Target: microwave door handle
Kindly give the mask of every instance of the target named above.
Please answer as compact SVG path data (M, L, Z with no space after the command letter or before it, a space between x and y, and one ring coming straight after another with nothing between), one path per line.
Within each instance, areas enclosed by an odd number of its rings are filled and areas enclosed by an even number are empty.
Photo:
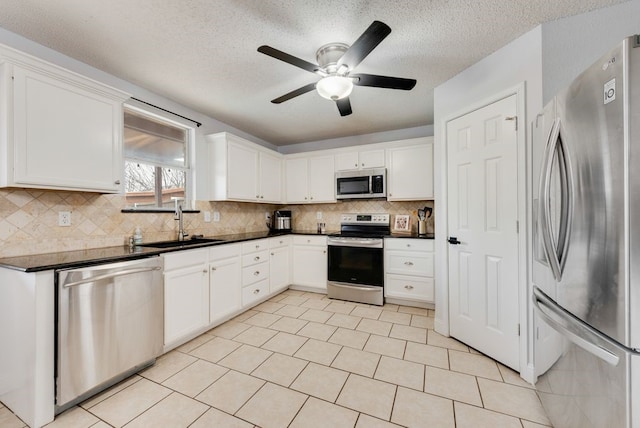
M373 192L373 175L371 174L368 175L369 187L369 194L372 194Z
M558 255L553 238L551 235L551 211L549 198L553 160L557 145L559 136L559 119L556 119L553 125L548 138L543 158L543 162L540 179L539 198L539 202L540 206L539 211L540 215L539 220L540 221L539 228L542 240L544 252L549 263L554 279L558 281L561 279L560 263L558 259Z

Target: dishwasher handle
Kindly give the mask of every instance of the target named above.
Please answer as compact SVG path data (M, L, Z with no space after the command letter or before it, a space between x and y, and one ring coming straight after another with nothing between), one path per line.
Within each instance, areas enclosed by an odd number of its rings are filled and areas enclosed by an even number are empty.
M159 265L154 267L134 268L95 276L68 283L63 284L63 288L68 288L85 284L93 282L100 280L113 278L128 275L152 271L160 270L161 268Z

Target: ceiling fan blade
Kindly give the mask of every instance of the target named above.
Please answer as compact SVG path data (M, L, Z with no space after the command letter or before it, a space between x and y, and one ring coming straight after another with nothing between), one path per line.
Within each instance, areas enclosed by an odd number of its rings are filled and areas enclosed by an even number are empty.
M338 67L345 65L352 69L353 69L379 44L390 34L391 28L382 22L378 21L374 21L365 31L351 46L337 62Z
M346 116L352 114L352 110L349 98L347 97L335 101L341 116Z
M410 90L414 88L417 82L415 79L410 79L394 77L365 74L350 74L349 77L353 79L353 85L384 88L406 90Z
M283 102L293 98L311 91L315 89L316 83L311 83L288 93L282 96L272 100L271 102L275 104L279 104Z
M295 66L307 71L315 73L321 68L318 65L311 63L286 53L266 45L258 47L257 51Z

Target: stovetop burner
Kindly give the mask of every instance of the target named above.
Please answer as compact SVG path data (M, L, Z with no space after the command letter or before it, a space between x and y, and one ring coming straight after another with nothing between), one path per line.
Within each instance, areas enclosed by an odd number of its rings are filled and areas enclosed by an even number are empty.
M336 237L378 238L382 238L390 234L390 229L389 214L341 214L341 233L330 235Z

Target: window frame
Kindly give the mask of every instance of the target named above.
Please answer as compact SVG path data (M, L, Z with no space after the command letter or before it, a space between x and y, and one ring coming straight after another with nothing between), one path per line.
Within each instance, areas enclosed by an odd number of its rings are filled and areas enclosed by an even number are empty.
M184 192L185 196L182 205L185 211L189 211L193 210L195 199L195 179L194 162L191 155L194 151L195 137L195 128L184 123L171 119L165 115L156 113L144 108L126 103L123 106L123 116L122 163L123 179L122 194L126 197L126 176L124 174L127 162L137 162L152 166L155 170L155 184L154 188L155 192L156 206L150 206L147 205L138 207L136 204L127 204L123 211L130 212L173 212L174 208L165 207L161 206L162 194L157 191L162 185L161 183L162 177L161 173L162 169L170 169L170 167L159 165L133 158L128 158L125 154L124 127L124 114L128 112L147 117L152 120L158 121L184 130L186 135L185 142L185 168L173 167L185 171L185 188Z

